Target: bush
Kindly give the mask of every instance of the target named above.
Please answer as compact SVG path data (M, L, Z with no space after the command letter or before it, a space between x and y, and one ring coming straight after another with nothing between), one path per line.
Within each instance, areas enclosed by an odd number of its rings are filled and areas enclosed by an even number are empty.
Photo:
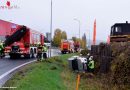
M87 48L83 50L81 50L81 54L84 56L86 56L88 53L89 52Z
M114 58L112 62L111 63L111 80L113 84L123 85L130 84L130 50L129 50L130 48L128 44L126 43L121 43L119 44L115 43L113 44L112 45L112 49L113 53L112 53Z

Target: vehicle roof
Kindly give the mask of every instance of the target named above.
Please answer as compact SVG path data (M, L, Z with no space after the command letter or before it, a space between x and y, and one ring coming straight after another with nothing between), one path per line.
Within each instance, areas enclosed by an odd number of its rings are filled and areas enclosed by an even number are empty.
M112 27L115 26L130 26L130 23L117 23L112 26Z

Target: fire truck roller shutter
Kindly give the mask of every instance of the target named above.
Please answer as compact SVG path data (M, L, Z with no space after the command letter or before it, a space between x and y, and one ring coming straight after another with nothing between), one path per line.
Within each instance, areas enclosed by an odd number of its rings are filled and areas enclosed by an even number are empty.
M33 48L30 48L30 53L29 54L25 54L25 56L24 57L28 59L33 58L34 58L34 52Z
M27 26L22 26L22 27L10 36L5 40L5 46L11 45L13 43L17 41L20 41L23 36L25 35L28 30L26 27Z
M30 50L30 58L34 58L34 51L32 47Z

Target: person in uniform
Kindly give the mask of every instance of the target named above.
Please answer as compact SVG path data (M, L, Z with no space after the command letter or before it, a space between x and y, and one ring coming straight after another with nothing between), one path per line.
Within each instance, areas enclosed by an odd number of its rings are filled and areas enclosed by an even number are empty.
M4 55L4 46L3 42L0 42L0 57L2 58Z
M39 44L37 52L37 61L41 61L42 59L42 46L43 45Z
M43 48L43 57L46 61L47 57L47 46L45 45L44 44L42 50Z

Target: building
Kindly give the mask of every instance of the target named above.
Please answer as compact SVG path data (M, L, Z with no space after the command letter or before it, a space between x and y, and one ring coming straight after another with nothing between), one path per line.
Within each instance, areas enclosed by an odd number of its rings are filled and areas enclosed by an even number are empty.
M51 40L51 33L47 32L46 35L47 40L50 42Z

